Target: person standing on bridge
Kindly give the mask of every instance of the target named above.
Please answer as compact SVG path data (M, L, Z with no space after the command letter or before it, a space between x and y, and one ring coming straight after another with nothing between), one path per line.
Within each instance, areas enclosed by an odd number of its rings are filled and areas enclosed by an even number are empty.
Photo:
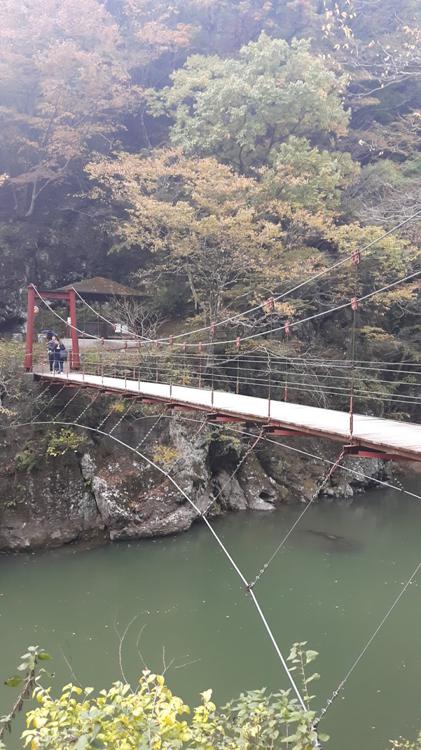
M49 365L50 372L54 371L53 370L54 354L54 350L55 344L53 340L57 335L52 330L48 329L42 331L42 334L45 335L47 342L47 350Z
M58 336L54 336L52 340L53 344L54 344L53 355L54 373L62 373L64 369L64 363L67 359L67 352L64 344L63 344Z
M55 342L54 338L52 336L52 338L48 340L47 347L47 349L49 365L50 372L53 372L54 358L54 351L56 343Z

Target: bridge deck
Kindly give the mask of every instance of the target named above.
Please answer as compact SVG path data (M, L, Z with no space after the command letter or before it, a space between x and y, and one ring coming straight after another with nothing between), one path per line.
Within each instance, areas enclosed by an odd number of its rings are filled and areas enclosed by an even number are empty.
M170 404L193 408L262 423L270 422L274 426L299 431L306 434L336 440L345 443L349 442L349 415L345 412L271 400L226 392L151 382L147 382L75 372L70 372L59 375L43 371L34 371L35 376L61 383L66 381L71 385L86 386L122 394L132 394ZM421 460L421 425L355 414L353 443L375 450L393 454L409 460Z

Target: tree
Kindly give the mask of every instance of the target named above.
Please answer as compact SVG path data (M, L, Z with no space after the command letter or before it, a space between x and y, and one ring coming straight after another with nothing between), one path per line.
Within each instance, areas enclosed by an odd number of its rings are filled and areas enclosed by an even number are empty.
M216 320L220 312L224 292L236 284L243 282L262 270L265 264L274 263L281 250L280 228L262 216L257 201L259 186L254 179L236 175L230 167L220 164L214 159L190 159L177 150L164 150L144 159L128 154L119 154L115 160L100 160L89 165L87 171L102 187L101 195L125 208L127 220L116 223L114 227L118 242L117 248L137 246L150 251L157 274L164 271L182 275L187 278L196 308L204 310L210 320ZM91 195L95 199L99 194L95 187Z
M318 48L322 48L328 61L333 65L338 65L350 76L345 98L352 109L352 126L351 137L354 142L351 153L365 163L372 162L385 156L401 160L404 152L407 156L418 148L419 132L419 104L421 85L421 10L418 0L402 0L397 8L395 0L373 0L368 8L365 0L324 0L325 16L323 31L317 42Z
M328 69L321 57L311 54L309 43L304 41L294 42L289 46L284 40L272 39L262 32L258 40L241 48L238 58L223 59L216 56L205 57L196 55L189 58L184 67L172 74L173 86L166 91L166 99L175 120L171 133L172 142L190 154L204 155L211 154L233 165L243 173L267 161L276 147L290 136L307 137L318 143L328 142L331 137L343 135L346 131L348 118L340 99L346 80Z
M362 169L359 179L352 185L347 194L348 199L352 202L352 207L355 213L362 221L374 224L379 224L388 228L403 221L421 209L421 156L417 154L400 164L388 159L383 159L367 166ZM421 216L418 221L408 224L404 231L406 236L410 238L414 243L421 241Z
M39 198L48 187L62 183L78 186L81 165L93 149L107 152L125 132L126 122L130 117L143 112L146 78L141 72L163 55L187 44L190 38L187 25L174 24L172 28L164 24L168 17L161 2L152 12L144 0L125 0L117 20L101 0L32 0L17 4L11 0L0 0L0 41L2 48L0 95L2 105L0 111L0 169L9 175L5 185L12 191L15 209L27 217L32 215Z
M17 5L9 0L1 0L0 11L2 22L1 34L3 46L1 97L3 104L1 112L1 150L16 204L21 203L27 216L33 213L37 199L48 185L65 180L72 168L83 156L90 142L107 141L116 129L119 109L135 103L136 91L130 87L129 77L118 51L120 37L115 23L102 4L94 0L81 3L67 0L38 0Z
M136 334L142 337L155 339L158 335L158 331L163 322L158 313L150 305L147 305L135 298L125 297L121 298L115 297L111 302L109 306L109 312L111 319L127 326L127 328L130 334Z
M282 199L294 206L301 206L312 212L316 212L321 210L332 211L339 208L343 189L358 175L358 165L354 163L348 153L332 152L312 147L307 139L290 136L287 141L274 149L270 157L271 166L263 170L264 181L269 193Z
M331 55L351 73L351 97L362 98L379 93L383 88L396 85L410 79L419 80L421 76L420 65L421 61L419 44L421 31L421 12L418 0L401 0L398 13L394 0L374 0L368 13L365 0L324 0L324 24L322 29L331 50Z

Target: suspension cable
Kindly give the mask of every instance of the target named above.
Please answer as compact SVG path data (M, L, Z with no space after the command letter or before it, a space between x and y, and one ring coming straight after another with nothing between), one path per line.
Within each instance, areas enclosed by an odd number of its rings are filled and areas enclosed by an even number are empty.
M109 320L103 315L99 312L94 309L79 293L73 285L72 289L75 293L81 302L99 318L101 319L109 325L115 328L116 324ZM148 342L155 341L152 339L128 330L127 332L129 335L141 340Z
M156 428L167 411L167 406L165 406L159 414L155 421L153 423L149 430L147 431L145 435L134 448L135 451L138 451L141 446L143 445L154 430Z
M47 384L45 388L41 389L40 393L32 400L31 405L31 416L33 412L33 407L34 403L38 401L49 389L51 385L51 382L47 382ZM18 424L17 420L13 420L10 425L11 426ZM41 411L38 413L42 413Z
M244 585L247 590L248 583L244 575L218 534L206 516L202 514L199 508L178 483L176 480L171 477L167 471L145 455L122 440L99 429L84 425L80 425L74 422L63 422L53 423L59 425L75 427L97 433L106 437L110 438L122 446L132 451L149 465L158 471L170 481L203 520L215 541L223 553L233 569ZM284 656L275 638L265 615L253 591L249 594L257 611L266 632L282 665L302 709L306 711L306 705L303 699ZM38 425L49 425L52 421L43 421L35 423ZM318 748L318 743L316 743L314 748Z
M90 400L88 404L74 421L75 421L76 424L85 414L91 406L95 403L98 398L101 392L97 392Z
M72 329L81 334L95 340L101 340L100 337L85 332L80 329L71 323L69 323L53 309L51 305L40 293L35 285L31 283L31 286L34 290L37 296L45 305L49 311L53 314L68 327L72 328Z
M418 572L421 567L421 560L415 569L369 640L332 696L314 724L315 729L338 694L364 655L378 633ZM363 472L350 469L340 464L340 458L335 463L305 451L263 437L262 439L279 447L284 447L288 449L323 461L331 465L332 470L338 466L358 476L367 478L379 484L404 493L421 500L421 497L413 493L395 486L388 482L368 477ZM250 589L250 595L262 621L269 637L298 696L299 694L292 677L272 633L265 617L255 596L254 591ZM110 437L117 442L139 454L144 460L166 476L167 472L138 451L117 438L98 429L79 425L75 423L62 422L61 424L79 427ZM206 517L202 517L204 521L236 572L248 589L248 584L240 570L223 544ZM170 476L169 478L188 501L200 516L200 511L194 503ZM232 428L227 428L235 433L256 436L251 433ZM12 427L21 427L26 425L9 425L0 429L8 429ZM35 424L50 424L51 422L38 422ZM200 421L190 419L187 421Z
M190 337L196 334L208 331L232 322L261 309L267 304L267 299L261 303L244 311L228 317L218 322L213 322L209 325L175 335L170 338L174 341L181 338ZM349 255L333 264L286 291L272 296L271 298L275 302L280 300L304 287L343 265L349 262ZM405 219L380 236L372 240L360 249L352 251L361 254L373 246L418 217L421 214L421 210L419 210ZM107 323L111 325L116 325L97 312L83 299L74 287L71 287L82 301L85 304ZM153 340L162 343L169 342L170 337L164 337ZM134 335L138 338L149 341L153 341L152 340L129 331L130 335Z
M249 585L249 590L253 589L258 582L259 582L289 538L302 519L314 502L319 496L321 491L327 484L335 470L340 464L345 452L343 447L335 463L329 468L321 482L316 489L304 509L291 526L290 528L273 552L266 563L262 566L253 580Z
M351 341L351 378L349 400L349 437L351 444L353 440L354 416L354 401L355 379L355 367L356 345L356 334L357 320L358 300L357 302L358 289L360 256L360 252L354 252L351 257L352 262L355 270L355 282L354 296L351 301L352 318Z
M303 324L350 307L353 302L349 301L344 303L311 315L299 320L290 322L281 326L272 329L271 334L288 330L293 327ZM358 303L365 301L396 286L417 277L421 274L421 269L408 275L356 299ZM34 285L32 285L38 296L55 315L64 323L80 333L85 333L72 324L68 324L59 314L52 310L51 306L40 294ZM243 342L257 339L268 335L268 331L266 330L242 337L241 340ZM156 339L153 343L170 345L172 346L176 337L172 337L171 341L166 339ZM218 341L218 345L238 344L238 336L236 338ZM212 340L207 342L201 342L201 347L206 347L215 346ZM196 343L186 343L185 345L189 347L197 347ZM100 340L99 337L89 334L85 334L93 339Z
M40 411L36 416L37 421L39 417L39 416L45 412L51 405L56 398L60 395L66 386L65 383L52 397L48 402ZM34 424L35 418L30 422Z
M65 412L67 408L79 395L81 391L81 388L77 388L74 393L57 414L54 418L53 421L55 422L61 414Z
M105 416L100 422L97 428L96 428L99 432L101 429L112 414L114 411L114 403L106 414Z
M357 477L365 479L378 485L399 492L415 499L421 501L421 496L402 487L366 474L360 470L353 469L341 463L336 464L336 461L332 461L319 455L310 452L264 436L260 440L273 445L291 451L322 462L332 467L338 468L352 474ZM249 437L255 437L255 433L224 425L224 429L239 435L243 435ZM197 422L197 419L190 417L185 417L180 415L180 419L192 422ZM8 429L8 427L3 427L2 429Z
M325 316L330 314L350 307L352 303L349 301L299 320L290 322L281 326L272 329L272 333L280 332L285 330ZM375 295L387 291L395 286L415 278L421 274L421 269L413 273L408 275L358 298L357 301L359 303L369 299ZM267 329L260 332L241 337L241 342L257 339L268 334ZM237 339L229 339L222 341L218 341L218 345L235 344ZM203 342L202 346L207 347L212 344L209 342ZM189 343L185 346L193 347L198 345Z
M131 401L128 406L127 409L123 410L123 412L119 419L109 431L108 434L111 435L118 427L127 416L133 407L134 401Z
M316 729L330 707L334 702L344 687L349 678L362 659L387 620L403 596L410 585L414 580L421 568L421 559L410 576L400 590L398 594L378 625L354 661L344 677L330 696L313 725Z

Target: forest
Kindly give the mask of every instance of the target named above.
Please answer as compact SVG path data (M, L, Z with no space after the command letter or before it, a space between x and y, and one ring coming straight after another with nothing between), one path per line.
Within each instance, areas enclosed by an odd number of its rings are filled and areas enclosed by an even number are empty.
M348 264L281 302L271 312L271 323L310 314L384 286L416 269L421 231L416 216L421 207L420 102L420 8L417 0L372 0L294 0L273 2L260 0L173 0L82 0L1 0L0 165L0 330L5 334L21 330L24 306L22 289L31 280L48 288L100 274L142 289L147 309L174 327L214 321L258 303L370 245L358 265ZM379 294L358 316L359 359L419 362L419 279ZM300 327L293 345L296 351L345 355L350 347L350 315L345 313ZM238 320L237 333L254 331L267 324L267 314ZM399 231L386 232L414 215Z
M330 479L346 453L304 437L293 457L258 442L264 433L231 432L222 425L157 413L148 401L127 405L120 398L91 399L82 388L72 395L39 391L23 373L21 352L26 320L26 286L32 282L47 291L99 275L136 289L142 302L116 311L140 334L171 338L183 331L206 330L213 390L217 359L232 356L232 342L262 337L244 346L247 395L259 396L259 370L271 356L286 365L295 357L317 388L299 380L293 400L346 410L354 397L362 414L420 423L421 318L421 3L417 0L141 0L0 0L0 415L6 430L0 474L0 552L30 551L82 542L99 548L107 542L169 536L235 510L273 510L293 502L311 505L325 488L331 499L347 499L376 485L399 492L399 503L419 497L414 476L390 485L395 468L376 460L371 473ZM124 674L122 650L136 616L118 635L121 678L105 689L82 687L65 655L73 679L53 698L57 685L43 666L51 658L40 646L30 646L5 686L18 690L9 713L0 716L0 748L6 750L7 734L27 714L21 744L34 750L176 750L320 749L329 739L312 699L316 652L303 641L294 642L283 668L299 680L298 702L291 689L247 689L225 706L206 689L194 703L173 693L163 654L163 674L144 665L134 684ZM346 578L348 563L353 569L349 584L357 600L380 560L393 584L407 578L407 570L386 568L413 548L403 533L393 554L380 512L362 506L346 518L358 541L326 528L305 528L290 575L312 576L323 565L326 604L306 615L305 628L326 634L320 611L335 626L328 680L343 661L339 595L340 574L329 569L331 559ZM256 541L239 521L234 542L259 573L243 593L248 607L251 592L302 516L280 543L283 518L274 520L277 539L258 513ZM114 586L114 569L143 585L138 558L105 558L73 574L58 557L57 573L77 578L72 609L78 610L87 577L108 607L102 564ZM206 604L189 578L165 585L194 550L196 526L189 549L173 562L173 547L164 548L158 588L169 600L155 603L169 616L172 591L192 591ZM223 574L217 590L213 559L202 580L228 611L235 597ZM31 618L47 617L53 596L26 588ZM40 567L66 611L66 587L49 562ZM352 360L351 400L340 369L332 375L327 364ZM166 480L172 470L193 500L194 513ZM421 749L421 734L417 740L395 740L393 748ZM277 580L272 589L282 625L285 611ZM231 646L220 637L223 659L243 638L236 633ZM417 509L406 515L406 534L416 527ZM389 497L384 501L398 527L397 503ZM93 596L90 614L93 629L101 607ZM193 617L179 627L194 642ZM371 607L362 599L361 610L372 630ZM105 682L108 678L102 654L95 664ZM349 617L350 642L361 626ZM80 635L65 621L63 638ZM419 571L421 562L396 599L395 605ZM378 534L372 551L363 534ZM180 384L191 386L178 362ZM134 597L119 579L118 586L131 602ZM108 655L107 633L97 640ZM343 507L331 511L340 526ZM319 459L329 465L322 482ZM361 655L338 687L342 690ZM407 655L398 670L417 660ZM364 545L351 524L357 519ZM367 722L376 730L369 705ZM117 428L114 445L105 442ZM326 524L323 507L316 519ZM66 408L70 422L59 421Z

